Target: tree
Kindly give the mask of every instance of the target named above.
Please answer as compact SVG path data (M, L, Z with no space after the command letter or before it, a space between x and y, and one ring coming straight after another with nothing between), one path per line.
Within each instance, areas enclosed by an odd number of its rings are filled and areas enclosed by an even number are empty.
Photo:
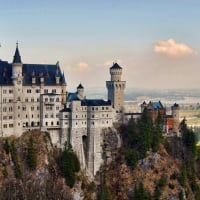
M10 150L10 146L7 138L6 137L3 147L6 153L9 154Z
M14 140L11 142L10 153L11 151L11 157L14 164L14 170L16 179L17 178L21 178L21 174L22 175L20 166L18 162L18 156L17 151Z
M32 170L36 169L37 163L37 156L36 149L34 147L33 139L32 135L29 139L27 154L27 163L28 167Z
M61 162L60 167L66 182L70 187L73 187L75 183L76 179L76 175L75 172L78 172L80 169L80 164L76 155L73 151L71 145L69 144L65 144L64 151L62 153L61 158Z
M152 120L147 109L148 108L145 108L142 114L139 127L140 129L140 145L139 150L141 154L142 157L144 157L146 156L146 152L151 148L152 139L152 135L153 125Z
M128 148L130 149L127 149L126 153L126 157L127 165L128 165L134 168L136 166L138 158L137 160L137 153L134 149Z

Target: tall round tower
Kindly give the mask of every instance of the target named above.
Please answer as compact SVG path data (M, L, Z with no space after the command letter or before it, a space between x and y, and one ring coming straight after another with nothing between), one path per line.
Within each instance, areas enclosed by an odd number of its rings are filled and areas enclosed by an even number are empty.
M179 112L180 108L178 104L175 103L171 108L172 110L173 124L173 132L178 134L179 132L179 124L180 126L179 117Z
M117 63L113 63L113 65L110 69L111 80L110 81L106 81L106 85L108 90L108 100L110 100L112 104L114 109L115 109L117 113L122 112L124 103L124 90L126 85L126 81L121 81L122 71L122 67L120 67Z

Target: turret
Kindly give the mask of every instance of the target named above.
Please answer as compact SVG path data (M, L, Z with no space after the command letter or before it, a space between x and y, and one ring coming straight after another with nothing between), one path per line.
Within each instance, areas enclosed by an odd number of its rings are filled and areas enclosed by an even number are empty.
M111 80L110 81L106 81L106 85L108 90L108 100L110 100L114 109L115 109L117 113L121 113L123 111L124 99L124 91L126 84L126 82L125 81L121 81L122 71L122 67L120 67L117 63L113 63L113 65L110 69Z
M13 58L12 69L12 76L13 84L20 84L22 80L22 63L21 58L18 47L18 43L17 42L15 53Z
M80 83L77 88L77 95L79 99L83 99L84 97L84 88L81 83Z
M111 81L121 81L122 70L122 66L121 68L117 63L113 63L113 65L110 69Z

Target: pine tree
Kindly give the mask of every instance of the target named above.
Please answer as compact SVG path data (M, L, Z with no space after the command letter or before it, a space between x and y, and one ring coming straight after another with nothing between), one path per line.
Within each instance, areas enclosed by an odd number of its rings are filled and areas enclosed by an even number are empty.
M6 137L3 147L6 153L9 154L10 150L10 146L7 138Z
M71 187L73 187L75 183L76 179L76 175L75 172L78 172L80 169L80 164L78 159L75 153L74 153L70 144L65 144L64 151L62 152L61 159L61 170L65 179L66 183Z
M35 150L33 140L32 135L29 139L28 147L27 156L27 161L28 167L32 170L36 169L37 163L37 157L36 148Z

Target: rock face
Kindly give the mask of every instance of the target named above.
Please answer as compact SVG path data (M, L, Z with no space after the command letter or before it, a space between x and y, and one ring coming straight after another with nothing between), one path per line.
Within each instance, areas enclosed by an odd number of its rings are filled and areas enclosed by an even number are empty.
M153 195L157 186L160 184L161 180L163 181L161 189L161 193L160 200L179 200L179 193L184 191L183 187L180 184L178 178L181 172L179 168L181 164L176 160L169 156L163 146L161 146L160 150L154 153L152 152L148 152L148 156L146 158L139 160L137 165L134 170L127 166L123 156L123 152L118 152L118 156L116 158L115 162L111 162L104 173L106 177L106 181L107 185L112 193L112 200L122 199L125 200L132 198L134 192L135 186L137 186L141 183L143 183L145 190L149 191L151 195ZM191 195L189 199L194 199Z
M65 199L67 200L72 199L70 189L65 183L64 179L62 178L59 167L57 162L59 155L59 150L52 145L50 138L48 133L33 130L33 131L24 133L21 137L17 138L11 137L7 138L10 148L12 143L14 143L15 149L14 151L10 149L8 154L5 150L5 138L0 138L0 155L2 159L0 161L0 171L4 173L0 173L0 196L6 199ZM33 145L37 155L37 164L35 169L30 169L27 164L28 143L31 135L33 139Z

